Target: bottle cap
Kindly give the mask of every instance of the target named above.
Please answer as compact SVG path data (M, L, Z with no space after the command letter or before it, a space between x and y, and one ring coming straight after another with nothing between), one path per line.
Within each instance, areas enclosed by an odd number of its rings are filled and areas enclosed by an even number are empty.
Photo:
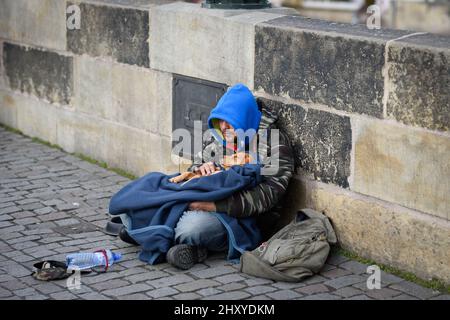
M115 261L119 261L122 257L123 256L119 253L116 253L112 252L114 262Z

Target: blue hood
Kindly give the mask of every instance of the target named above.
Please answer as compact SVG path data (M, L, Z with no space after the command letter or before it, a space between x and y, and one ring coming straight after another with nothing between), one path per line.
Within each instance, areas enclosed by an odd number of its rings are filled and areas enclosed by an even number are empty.
M244 131L251 129L258 130L261 118L261 113L258 108L256 100L251 91L243 83L239 83L227 89L229 90L221 97L214 109L212 110L208 119L208 126L212 131L216 139L226 145L226 143L218 126L218 120L224 120L231 124L235 130L241 129ZM248 143L254 136L249 135L249 138L246 142Z

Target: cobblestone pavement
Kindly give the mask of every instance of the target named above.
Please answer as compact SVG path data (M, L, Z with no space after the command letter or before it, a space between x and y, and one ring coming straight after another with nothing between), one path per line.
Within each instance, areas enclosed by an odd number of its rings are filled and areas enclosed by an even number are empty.
M282 283L249 276L238 272L238 266L227 263L222 255L215 255L188 271L179 271L166 263L153 266L145 264L137 259L138 248L124 243L115 237L104 234L102 230L108 220L107 209L110 197L130 180L58 150L35 142L28 138L0 128L0 299L449 299L449 295L428 289L389 274L381 273L382 290L368 290L365 284L369 274L365 274L367 266L338 255L331 256L321 273L299 283ZM82 276L80 289L68 290L66 280L47 282L39 281L30 276L33 263L44 259L65 260L65 254L82 251L90 251L103 248L114 249L123 254L123 260L115 265L105 274Z

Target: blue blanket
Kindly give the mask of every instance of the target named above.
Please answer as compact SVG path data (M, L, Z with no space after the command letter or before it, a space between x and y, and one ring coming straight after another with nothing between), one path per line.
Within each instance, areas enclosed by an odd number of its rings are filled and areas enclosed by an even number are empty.
M243 166L234 166L227 170L213 175L191 180L183 184L176 184L167 180L179 174L168 175L157 172L152 172L128 184L111 198L109 209L110 215L117 215L126 214L129 224L128 229L129 235L141 245L140 260L153 264L163 262L167 252L174 243L174 229L183 212L187 210L189 203L195 201L215 201L227 198L237 191L253 187L261 182L260 166L255 164L247 164ZM227 229L229 242L228 259L236 261L244 250L252 250L258 246L261 240L261 235L254 218L237 219L229 216L225 213L214 213Z

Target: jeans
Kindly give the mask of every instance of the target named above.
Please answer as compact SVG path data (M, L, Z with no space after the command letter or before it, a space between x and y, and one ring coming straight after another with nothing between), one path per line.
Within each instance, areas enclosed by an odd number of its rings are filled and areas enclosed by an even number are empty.
M224 251L228 248L228 237L226 229L216 216L209 212L203 211L185 211L179 220L175 228L175 242L178 243L201 246L206 247L208 250L217 252Z

